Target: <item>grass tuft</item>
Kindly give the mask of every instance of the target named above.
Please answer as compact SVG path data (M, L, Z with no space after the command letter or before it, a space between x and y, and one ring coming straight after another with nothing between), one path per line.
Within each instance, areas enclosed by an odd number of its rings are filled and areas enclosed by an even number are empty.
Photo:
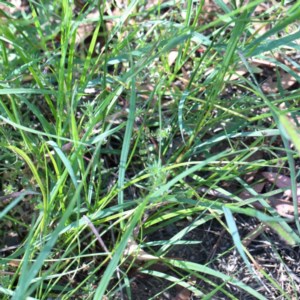
M192 297L196 299L272 299L294 299L299 291L298 248L300 244L299 203L299 90L300 68L298 61L299 43L299 3L290 1L132 1L63 1L22 1L16 2L0 1L0 54L0 207L0 293L2 299L186 299ZM266 180L265 171L289 179L290 186Z

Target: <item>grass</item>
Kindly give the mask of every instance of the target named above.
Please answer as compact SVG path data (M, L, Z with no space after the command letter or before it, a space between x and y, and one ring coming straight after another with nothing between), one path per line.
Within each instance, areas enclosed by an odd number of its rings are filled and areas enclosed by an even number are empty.
M160 283L151 297L140 294L142 298L161 299L176 286L192 293L198 299L238 299L250 294L253 299L270 299L272 294L282 299L292 299L269 269L258 268L252 253L244 245L238 219L246 216L270 228L280 236L283 243L296 248L300 245L297 192L299 149L299 84L289 90L284 87L281 78L283 70L299 82L299 65L291 54L289 66L274 57L299 51L299 3L255 1L248 3L214 1L211 12L205 1L163 1L147 6L145 1L109 2L88 1L82 6L63 0L59 1L29 1L23 9L8 10L12 5L2 0L0 36L1 60L0 91L1 223L0 291L2 299L139 299L133 288L138 275L157 279ZM259 194L244 178L249 172L258 173L265 169L285 170L291 178L295 223L279 215L266 201L270 192ZM206 230L215 222L233 237L231 245L216 257L194 262L186 256L174 258L174 249L199 246L204 241L202 236L190 240L187 235L197 230ZM229 274L216 268L214 262L234 250L251 277L250 282L244 281L239 272ZM278 84L271 94L261 89L265 79L252 62L255 58L275 64L272 74ZM286 275L290 276L286 263L278 253L278 245L269 240ZM291 277L292 294L297 295L297 282ZM253 196L246 200L239 196L245 189ZM251 204L258 200L265 210L258 210ZM262 158L250 161L249 157L262 152ZM211 248L216 244L216 237L210 234ZM218 191L220 196L212 196L212 191ZM178 229L169 236L170 228ZM257 14L263 2L266 6ZM159 232L166 236L159 240ZM14 243L11 234L18 237Z

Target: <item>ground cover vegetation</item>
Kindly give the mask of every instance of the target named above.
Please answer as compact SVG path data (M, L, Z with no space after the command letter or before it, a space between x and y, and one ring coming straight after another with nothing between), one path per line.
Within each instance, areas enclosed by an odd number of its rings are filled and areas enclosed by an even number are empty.
M0 146L0 237L0 289L1 299L219 299L297 299L300 291L299 245L300 241L299 202L299 78L299 29L300 1L227 1L223 0L175 1L67 1L18 1L0 2Z

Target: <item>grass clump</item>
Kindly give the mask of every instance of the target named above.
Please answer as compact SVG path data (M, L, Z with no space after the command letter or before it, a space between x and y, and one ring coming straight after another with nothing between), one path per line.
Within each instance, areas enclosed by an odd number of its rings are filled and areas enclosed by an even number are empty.
M72 2L63 0L50 2L24 1L19 7L2 0L0 36L1 60L0 96L1 140L1 269L0 292L4 299L163 299L168 297L193 296L197 299L241 299L249 296L253 299L291 298L297 294L298 277L287 263L288 254L283 249L296 250L300 242L299 232L297 187L299 150L299 66L297 62L299 4L286 1L245 1L155 2L136 1ZM290 204L293 210L289 218L281 212L271 196L283 193L288 187L291 191ZM262 175L263 171L282 174L290 178L291 186L269 186ZM263 242L267 244L282 272L278 274L267 266ZM256 185L264 183L264 189L258 190ZM287 279L282 282L282 273Z

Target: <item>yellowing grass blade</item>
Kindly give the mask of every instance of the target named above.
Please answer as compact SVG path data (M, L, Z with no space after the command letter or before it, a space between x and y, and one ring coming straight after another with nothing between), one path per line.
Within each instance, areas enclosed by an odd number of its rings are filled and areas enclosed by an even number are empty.
M45 188L43 183L33 162L32 161L26 153L20 149L14 146L8 146L8 149L12 150L14 152L24 160L30 169L41 191L43 199L44 207L44 212L48 211L47 210L47 196Z

